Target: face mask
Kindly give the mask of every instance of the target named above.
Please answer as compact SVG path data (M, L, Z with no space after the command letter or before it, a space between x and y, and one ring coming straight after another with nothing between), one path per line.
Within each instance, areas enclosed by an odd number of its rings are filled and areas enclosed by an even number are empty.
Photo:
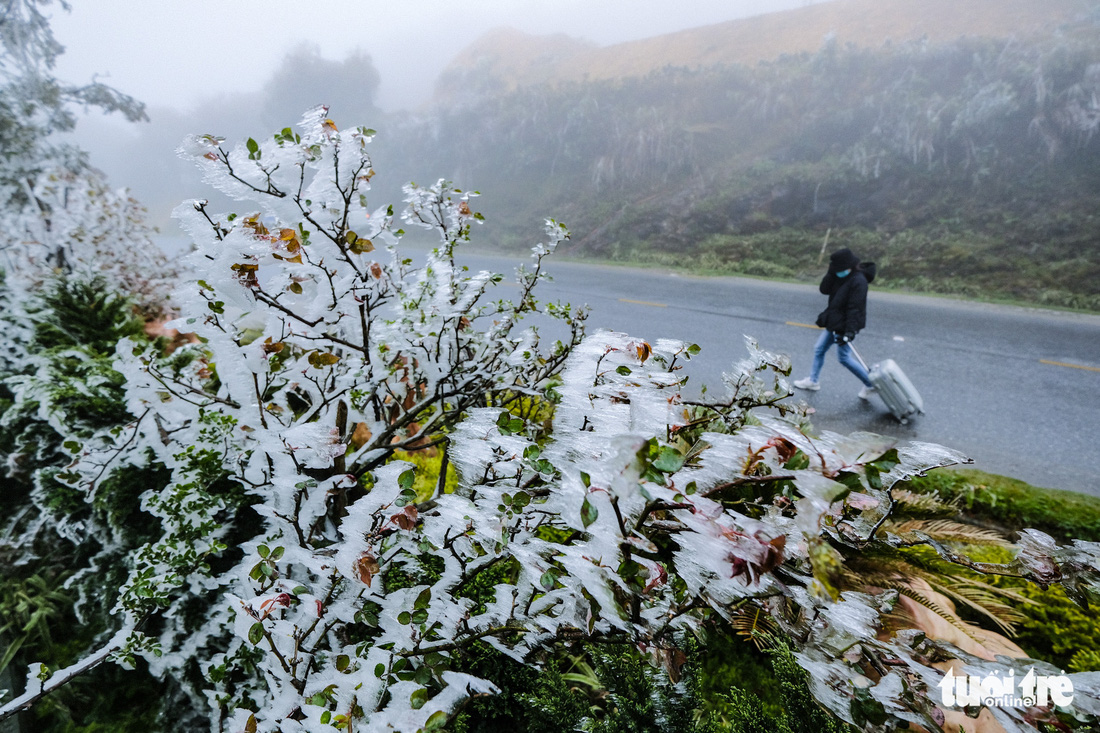
M836 273L837 278L841 278L845 277L850 274L851 270L852 269L847 269Z

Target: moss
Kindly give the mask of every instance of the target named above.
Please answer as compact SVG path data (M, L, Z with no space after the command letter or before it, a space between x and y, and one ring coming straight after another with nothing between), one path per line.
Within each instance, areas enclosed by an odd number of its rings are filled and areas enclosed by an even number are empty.
M1100 542L1100 498L1065 490L1039 488L1018 480L973 469L945 470L932 471L928 476L916 478L905 484L912 490L923 493L933 493L943 500L957 503L965 518L992 523L1011 531L1027 528L1034 528L1052 535L1063 542L1078 539Z

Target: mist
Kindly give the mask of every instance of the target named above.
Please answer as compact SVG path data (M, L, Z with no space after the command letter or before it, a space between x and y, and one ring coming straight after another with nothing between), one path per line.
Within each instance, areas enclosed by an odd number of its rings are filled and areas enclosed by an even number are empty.
M749 0L733 3L711 0L674 8L658 2L558 3L551 5L497 1L466 5L432 1L373 4L369 11L355 3L328 3L315 10L300 10L288 3L236 2L229 4L206 0L148 11L127 0L74 3L71 13L56 12L52 20L58 40L67 48L56 69L60 77L80 81L93 76L137 97L149 106L149 123L130 124L96 114L84 117L73 137L116 186L127 186L149 209L151 219L166 231L175 231L169 213L182 199L211 196L191 167L178 161L174 151L185 135L212 133L240 142L241 136L261 136L295 123L305 109L324 102L344 124L366 124L387 133L386 126L430 108L439 77L456 55L494 28L509 27L538 37L564 34L589 45L601 47L758 14L811 5L811 0Z

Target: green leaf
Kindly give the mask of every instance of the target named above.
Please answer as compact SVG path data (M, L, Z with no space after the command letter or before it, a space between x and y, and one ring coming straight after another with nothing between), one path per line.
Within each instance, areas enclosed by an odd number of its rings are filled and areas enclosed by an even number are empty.
M325 710L320 717L320 724L327 725L331 720L331 711Z
M262 544L258 546L257 550L260 557L265 559L269 557L270 552L269 548L265 545Z
M285 548L281 546L274 549L271 553L270 558L273 561L277 561L282 558Z
M412 468L401 473L398 480L399 485L402 490L407 490L412 488L415 482L415 472Z
M424 731L433 731L443 729L449 719L448 715L444 710L439 710L432 714L425 723Z
M631 369L624 365L622 365L616 368L616 372L621 375L626 376L630 375L632 373Z
M414 603L414 609L418 610L422 609L426 609L429 607L431 600L431 588L427 588L421 592Z
M254 645L258 644L264 637L264 628L262 622L255 622L250 628L248 632L248 640Z
M684 458L679 451L670 446L662 446L659 451L658 457L653 463L653 467L665 473L673 473L679 470L684 464Z
M865 467L866 478L870 487L877 490L882 490L882 483L879 470L872 464L867 464Z
M529 504L531 499L530 495L524 491L518 491L512 498L512 507L516 509L521 509Z
M380 663L375 666L374 673L377 678L382 678L385 673L386 669L384 664Z
M399 614L397 618L398 622L402 625L407 625L411 623L412 617L408 611L404 611Z
M350 657L345 654L341 654L337 656L335 665L337 670L342 672L347 669L350 664Z
M428 618L428 611L424 609L420 609L415 611L411 615L411 621L415 624L422 624L426 622Z
M591 524L595 522L598 517L598 511L594 505L585 496L581 509L581 518L585 528L587 529Z
M419 709L423 707L428 700L428 691L422 688L413 692L410 698L410 706L414 709Z

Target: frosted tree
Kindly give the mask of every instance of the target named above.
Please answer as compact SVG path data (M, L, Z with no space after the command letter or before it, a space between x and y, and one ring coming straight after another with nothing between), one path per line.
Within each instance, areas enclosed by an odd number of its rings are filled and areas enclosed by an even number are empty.
M566 235L552 220L531 268L519 270L515 302L491 298L497 275L466 272L454 258L478 219L468 194L446 183L408 188L404 221L436 231L440 242L419 268L398 254L395 215L388 206L368 206L370 129L339 129L321 107L294 129L232 148L213 136L192 137L183 148L214 186L248 205L243 213L214 215L203 200L186 203L177 212L198 245L191 262L202 277L180 291L178 325L199 339L166 359L138 342L122 341L117 352L133 423L76 445L77 460L63 479L93 498L111 467L155 461L171 469L170 481L145 491L142 507L160 521L161 536L130 554L131 575L118 591L119 632L101 649L67 670L32 669L27 693L2 710L10 715L105 658L128 663L143 655L157 674L202 673L195 700L206 704L211 729L237 731L440 730L464 699L497 691L492 682L463 671L464 651L482 642L523 663L535 663L541 651L572 640L641 646L672 668L683 637L715 617L759 610L790 640L818 701L835 715L868 731L916 724L938 731L944 717L936 702L945 659L971 674L1023 670L1020 660L981 661L917 632L880 633L897 592L838 592L845 552L927 545L948 561L973 569L1060 583L1080 600L1097 597L1100 546L1082 541L1061 548L1040 532L1024 532L1013 563L974 563L947 539L903 530L891 522L896 482L963 457L945 448L866 435L815 434L789 398L789 361L746 342L748 355L726 374L723 394L704 403L684 400L680 367L699 347L670 340L648 341L608 331L581 338L582 312L533 300L545 258ZM991 710L1008 731L1032 730L1061 712L1039 707ZM1100 674L1073 674L1076 716L1100 715ZM425 482L403 455L438 450L444 464ZM527 319L548 317L569 336L548 347ZM550 424L530 411L538 399L556 403ZM457 470L457 485L447 486L448 462Z
M74 86L56 79L51 72L64 48L54 39L44 10L54 4L47 0L3 0L0 4L0 192L0 217L5 235L0 242L0 260L9 306L16 307L53 275L75 273L104 278L109 287L136 298L152 317L166 309L162 296L172 270L153 242L141 206L124 192L112 190L101 173L89 166L84 153L74 146L58 143L53 133L71 131L76 123L75 107L96 107L106 112L119 112L132 121L145 120L144 105L100 82ZM16 326L11 336L17 352L22 329ZM68 4L60 0L55 6L68 11ZM9 320L26 321L18 313Z

